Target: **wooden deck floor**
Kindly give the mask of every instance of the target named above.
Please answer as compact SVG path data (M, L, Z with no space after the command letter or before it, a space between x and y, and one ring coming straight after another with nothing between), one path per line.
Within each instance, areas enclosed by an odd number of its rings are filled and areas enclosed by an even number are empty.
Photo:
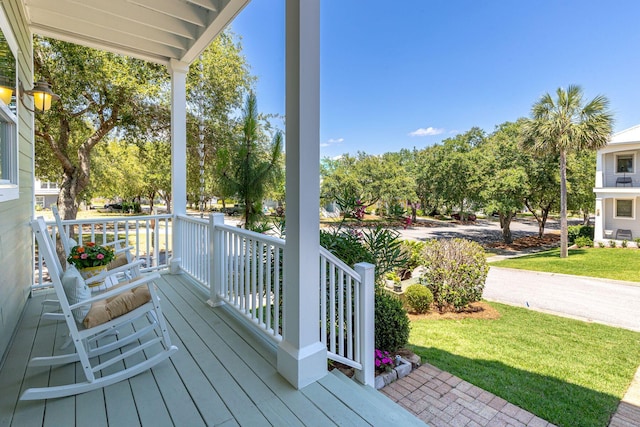
M57 350L63 340L66 327L61 323L40 319L42 294L32 298L29 302L15 338L0 372L0 426L167 426L242 425L251 426L274 425L278 426L377 425L424 425L421 421L377 391L360 385L341 374L330 373L321 380L300 390L294 390L277 372L275 366L275 349L248 331L224 309L207 307L203 296L189 284L185 276L164 275L158 285L162 295L162 306L169 325L173 342L180 349L171 359L140 375L105 388L76 396L42 401L19 401L18 397L25 388L69 381L81 373L75 364L54 368L27 368L27 361L34 355L45 355Z

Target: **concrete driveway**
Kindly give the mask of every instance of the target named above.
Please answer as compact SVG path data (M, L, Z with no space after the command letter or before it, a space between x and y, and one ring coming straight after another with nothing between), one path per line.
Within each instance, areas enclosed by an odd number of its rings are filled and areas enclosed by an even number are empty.
M491 267L486 282L483 296L486 300L501 302L587 321L591 321L636 331L640 331L640 284L559 274Z

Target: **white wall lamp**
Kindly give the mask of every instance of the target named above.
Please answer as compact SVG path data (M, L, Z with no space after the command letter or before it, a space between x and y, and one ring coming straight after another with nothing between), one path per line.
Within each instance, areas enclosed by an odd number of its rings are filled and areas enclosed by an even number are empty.
M19 98L24 107L29 111L35 113L39 111L46 111L50 109L52 102L61 98L51 90L51 86L46 80L39 80L31 90L24 90L21 80L19 83ZM35 110L28 108L24 101L23 95L28 95L33 97Z

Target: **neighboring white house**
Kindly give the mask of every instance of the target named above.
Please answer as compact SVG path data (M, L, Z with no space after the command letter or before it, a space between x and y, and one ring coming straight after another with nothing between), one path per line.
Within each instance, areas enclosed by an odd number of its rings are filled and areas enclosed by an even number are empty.
M614 134L608 144L597 152L595 189L596 201L595 211L596 215L594 240L607 242L611 240L618 240L619 245L623 240L632 241L636 238L640 238L640 217L639 213L640 181L640 124L633 127Z
M35 203L36 209L47 209L51 207L51 205L56 204L60 190L59 186L56 182L42 181L36 179L34 186Z

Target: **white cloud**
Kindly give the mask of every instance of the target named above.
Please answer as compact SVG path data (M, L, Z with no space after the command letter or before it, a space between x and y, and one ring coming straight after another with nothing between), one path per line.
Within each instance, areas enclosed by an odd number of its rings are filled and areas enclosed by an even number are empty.
M323 148L330 146L334 144L338 144L343 142L344 140L344 138L331 138L326 141L327 142L322 142L320 143L320 147Z
M332 160L339 160L343 158L343 155L339 155L332 157Z
M438 135L444 133L445 129L439 128L428 127L426 128L420 128L414 131L409 133L409 136L419 136L417 137L429 136Z

